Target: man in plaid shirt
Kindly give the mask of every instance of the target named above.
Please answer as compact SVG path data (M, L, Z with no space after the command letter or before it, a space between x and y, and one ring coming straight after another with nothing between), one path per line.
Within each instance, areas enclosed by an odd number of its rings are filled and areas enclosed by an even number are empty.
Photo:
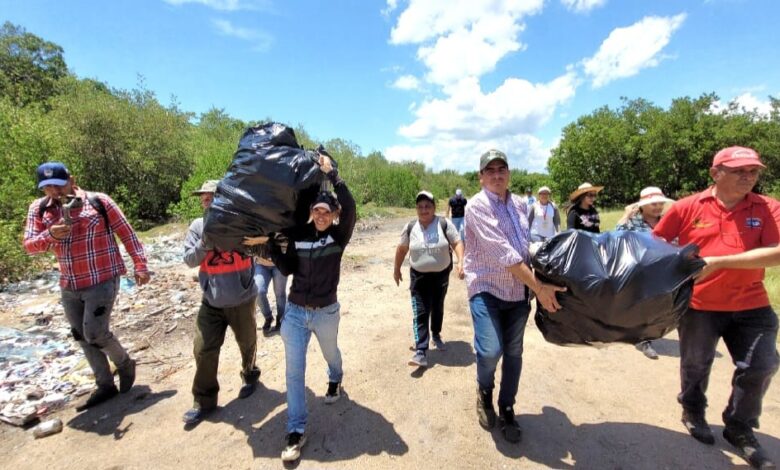
M74 178L63 164L58 162L46 162L37 168L38 188L44 191L45 196L34 201L29 207L24 236L24 246L29 255L53 251L59 262L60 272L61 301L74 338L81 346L95 376L97 388L76 411L81 411L108 400L120 392L128 392L134 383L136 364L109 329L110 315L118 292L120 276L127 272L114 236L118 235L134 263L136 284L145 285L150 279L143 247L121 210L109 196L101 193L87 193L75 185ZM118 371L120 384L118 390L109 366L108 358L114 363Z

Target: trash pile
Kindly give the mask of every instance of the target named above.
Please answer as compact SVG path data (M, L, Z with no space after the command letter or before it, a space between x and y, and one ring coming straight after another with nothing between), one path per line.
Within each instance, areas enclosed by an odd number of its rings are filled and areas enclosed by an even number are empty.
M16 324L25 325L19 328L0 327L0 420L16 426L27 426L54 410L61 408L78 397L93 391L94 377L79 345L71 337L70 328L59 300L58 272L52 271L44 274L38 279L4 286L0 294L0 310L17 312ZM120 280L120 293L114 306L111 322L112 329L133 357L144 363L165 366L171 358L161 357L154 351L155 338L160 342L178 328L180 321L196 314L202 293L186 270L164 269L182 265L183 235L159 237L145 245L150 270L154 272L151 283L137 287L131 275ZM126 258L128 270L132 274L132 261Z

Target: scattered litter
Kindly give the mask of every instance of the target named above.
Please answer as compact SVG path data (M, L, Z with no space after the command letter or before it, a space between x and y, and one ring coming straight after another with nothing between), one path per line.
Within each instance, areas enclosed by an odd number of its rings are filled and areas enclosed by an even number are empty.
M63 424L61 420L55 418L41 423L33 429L33 434L36 439L46 437L50 435L56 434L61 432L63 428Z

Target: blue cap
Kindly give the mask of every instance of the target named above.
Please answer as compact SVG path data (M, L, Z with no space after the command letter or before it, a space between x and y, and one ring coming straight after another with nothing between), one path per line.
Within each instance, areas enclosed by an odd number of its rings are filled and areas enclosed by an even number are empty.
M47 162L40 165L37 169L38 188L40 189L48 185L65 186L68 182L70 177L70 173L64 164L59 162Z

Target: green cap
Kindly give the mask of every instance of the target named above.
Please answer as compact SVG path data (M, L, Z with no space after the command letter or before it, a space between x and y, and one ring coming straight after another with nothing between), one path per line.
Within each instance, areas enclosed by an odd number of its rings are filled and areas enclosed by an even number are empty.
M482 154L480 161L480 171L484 170L487 165L491 162L495 160L500 160L504 162L508 166L508 160L506 154L496 149L492 149Z

